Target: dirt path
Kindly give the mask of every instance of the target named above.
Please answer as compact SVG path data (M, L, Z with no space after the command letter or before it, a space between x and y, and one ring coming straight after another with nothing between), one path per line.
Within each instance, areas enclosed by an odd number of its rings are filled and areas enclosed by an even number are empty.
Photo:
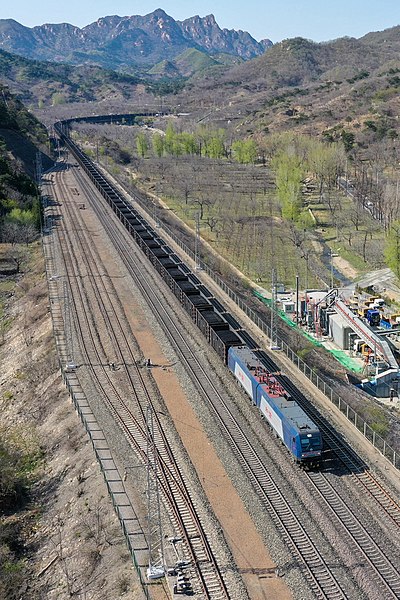
M333 256L332 259L333 265L337 271L339 271L348 279L354 279L358 276L358 271L347 261L343 258L339 256Z

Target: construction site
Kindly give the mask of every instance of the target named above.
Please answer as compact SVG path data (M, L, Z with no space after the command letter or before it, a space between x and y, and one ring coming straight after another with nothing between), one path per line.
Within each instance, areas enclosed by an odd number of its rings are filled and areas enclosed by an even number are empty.
M297 293L278 291L276 295L276 304L280 317L289 325L301 331L314 345L324 347L349 371L348 378L350 382L376 398L387 399L391 402L399 402L400 320L400 312L394 312L385 302L384 298L363 292L357 292L335 288L327 291L311 290ZM268 299L260 292L254 293L262 301L269 304Z

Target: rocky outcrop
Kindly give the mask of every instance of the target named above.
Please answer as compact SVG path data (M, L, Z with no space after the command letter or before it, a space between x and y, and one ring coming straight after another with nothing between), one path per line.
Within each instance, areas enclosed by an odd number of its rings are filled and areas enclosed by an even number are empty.
M195 49L210 55L221 53L236 56L246 60L261 55L273 43L268 40L256 41L249 33L239 30L220 29L213 15L203 17L195 16L180 22L176 21L160 8L145 16L106 16L85 27L81 28L65 23L59 24L49 24L28 28L11 19L0 20L0 48L29 58L76 64L88 63L117 68L134 64L149 67L164 60L172 60L186 50Z

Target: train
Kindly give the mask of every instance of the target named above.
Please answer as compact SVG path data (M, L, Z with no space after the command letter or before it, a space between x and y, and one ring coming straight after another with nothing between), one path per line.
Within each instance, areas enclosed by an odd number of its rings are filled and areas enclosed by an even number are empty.
M271 372L255 353L245 346L235 347L230 347L228 351L228 367L243 388L268 422L278 436L291 453L297 463L305 467L313 468L321 465L323 445L320 431L309 417L297 403L291 397L276 377L280 374Z
M55 123L55 130L134 239L137 244L171 290L191 319L199 329L209 344L222 360L288 450L296 463L305 468L319 468L322 463L323 443L321 432L301 407L290 395L279 380L279 373L271 369L271 361L259 345L236 319L169 246L159 234L125 198L118 189L100 171L95 165L70 138L62 122Z

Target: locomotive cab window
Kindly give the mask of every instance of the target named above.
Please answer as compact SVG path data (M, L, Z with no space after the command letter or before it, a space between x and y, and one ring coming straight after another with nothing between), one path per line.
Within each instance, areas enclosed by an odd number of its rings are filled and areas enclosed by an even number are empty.
M308 434L306 435L301 437L300 442L301 440L301 446L303 451L308 450L316 450L321 449L321 441L320 436L313 436L312 434Z

